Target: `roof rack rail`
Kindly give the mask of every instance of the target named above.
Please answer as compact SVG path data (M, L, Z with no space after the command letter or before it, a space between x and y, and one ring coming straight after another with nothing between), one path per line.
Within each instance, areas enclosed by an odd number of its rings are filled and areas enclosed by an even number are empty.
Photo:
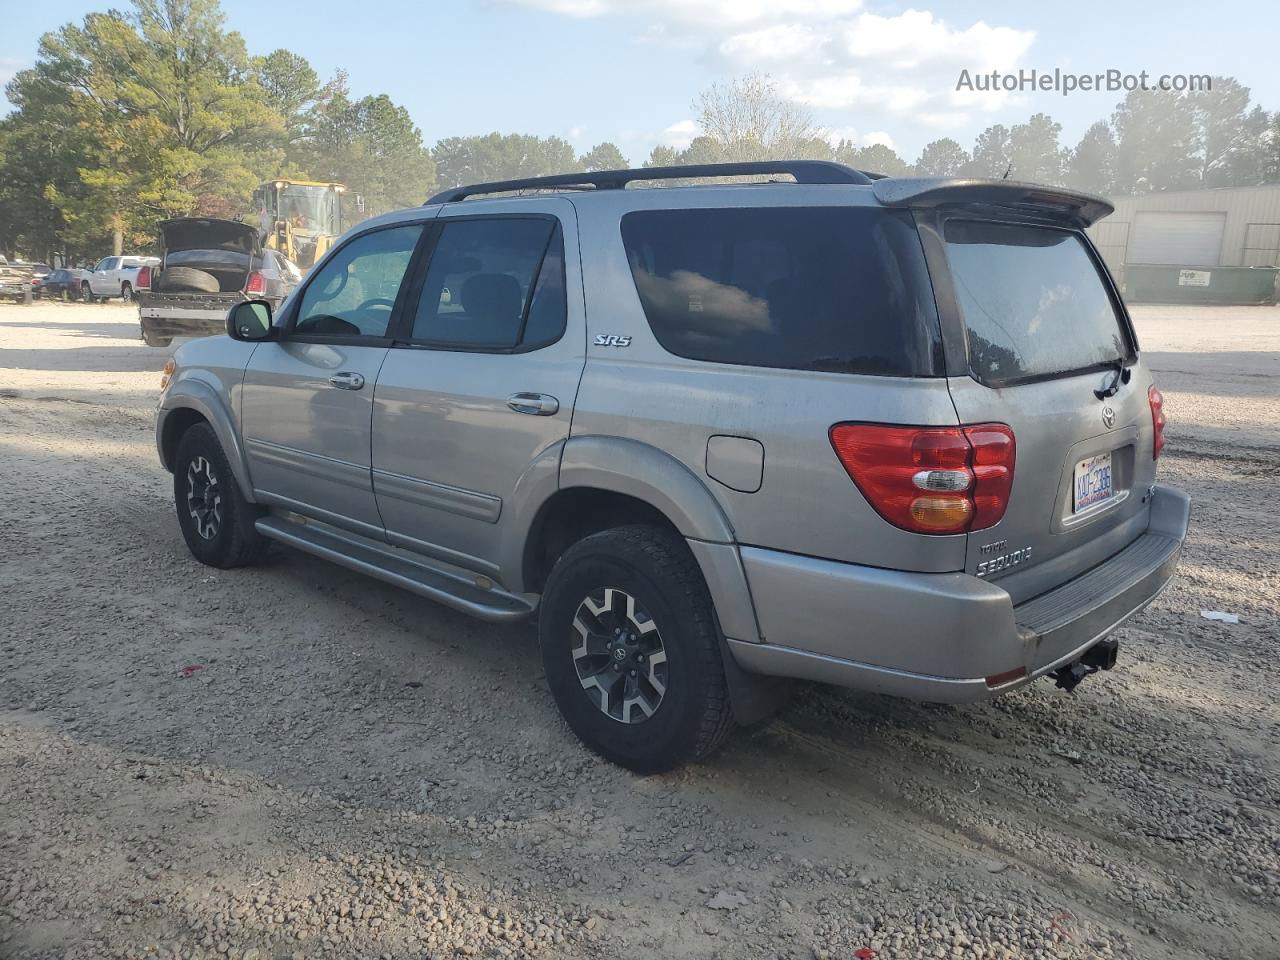
M789 161L762 161L731 163L719 163L575 173L473 184L451 188L432 196L425 205L460 201L470 196L535 189L592 187L596 189L622 189L632 181L725 177L751 175L790 174L800 184L846 184L867 185L873 182L872 176L835 162L811 160Z

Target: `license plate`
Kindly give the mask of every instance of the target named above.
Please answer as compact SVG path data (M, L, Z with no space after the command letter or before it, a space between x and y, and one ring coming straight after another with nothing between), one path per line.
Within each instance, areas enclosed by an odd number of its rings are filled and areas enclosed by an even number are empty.
M1101 502L1111 499L1113 494L1111 465L1112 458L1109 452L1080 460L1074 467L1073 512L1077 513Z

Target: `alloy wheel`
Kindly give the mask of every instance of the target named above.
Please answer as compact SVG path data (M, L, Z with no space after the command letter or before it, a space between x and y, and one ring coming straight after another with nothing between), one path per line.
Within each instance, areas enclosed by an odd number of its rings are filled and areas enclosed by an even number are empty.
M644 722L657 711L666 692L668 679L667 657L657 625L633 596L618 588L604 588L583 599L577 610L572 623L577 639L572 654L577 675L584 690L602 712L617 721L628 724Z
M222 498L218 479L209 461L204 456L198 456L189 463L187 474L188 491L187 496L187 504L190 515L194 521L197 533L205 540L211 540L216 537L222 523Z

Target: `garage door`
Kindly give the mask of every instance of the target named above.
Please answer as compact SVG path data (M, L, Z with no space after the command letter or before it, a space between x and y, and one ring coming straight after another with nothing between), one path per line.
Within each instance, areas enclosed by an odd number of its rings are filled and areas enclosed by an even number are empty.
M1198 213L1138 212L1135 218L1125 262L1133 264L1163 264L1183 266L1214 266L1219 264L1226 217L1225 212Z

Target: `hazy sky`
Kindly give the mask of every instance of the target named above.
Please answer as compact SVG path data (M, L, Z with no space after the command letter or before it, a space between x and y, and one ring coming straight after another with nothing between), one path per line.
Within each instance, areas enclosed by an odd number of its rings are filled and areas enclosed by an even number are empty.
M769 72L787 94L810 105L817 121L834 136L889 142L909 161L928 140L951 135L969 149L975 134L992 122L1014 123L1042 110L1064 124L1063 142L1073 144L1091 121L1107 116L1123 93L956 94L959 73L1030 68L1090 73L1105 71L1232 75L1253 89L1254 99L1270 110L1280 110L1280 70L1276 65L1280 5L1274 2L1152 3L1088 0L1055 3L931 0L912 5L859 0L368 0L358 3L224 0L229 27L243 33L252 54L284 46L309 58L323 78L344 67L355 95L384 92L409 109L429 145L441 137L499 131L563 136L580 149L611 139L637 164L658 141L683 146L694 131L692 100L706 85L754 70ZM32 62L40 34L111 2L0 0L0 81Z

